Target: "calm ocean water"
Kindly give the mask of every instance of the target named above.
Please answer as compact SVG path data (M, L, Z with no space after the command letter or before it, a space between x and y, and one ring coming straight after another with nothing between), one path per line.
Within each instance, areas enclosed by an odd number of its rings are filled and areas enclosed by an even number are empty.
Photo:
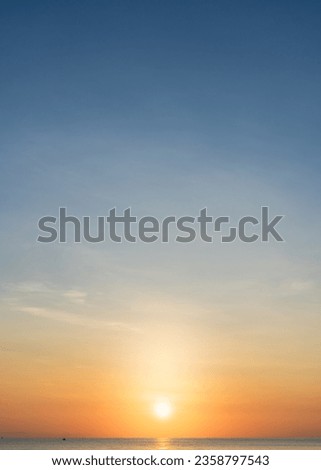
M270 450L285 449L291 449L302 450L307 449L314 450L321 449L321 438L315 439L169 439L165 438L159 439L68 439L18 439L2 438L0 441L0 450L88 450L183 450L239 450L262 449Z

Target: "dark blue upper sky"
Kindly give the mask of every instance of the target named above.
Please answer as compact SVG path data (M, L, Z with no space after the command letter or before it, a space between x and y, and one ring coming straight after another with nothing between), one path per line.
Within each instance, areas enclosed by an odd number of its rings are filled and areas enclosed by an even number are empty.
M110 1L2 2L1 21L1 89L2 127L8 132L22 128L38 126L44 128L84 125L92 127L103 121L112 126L122 126L140 132L154 132L192 130L211 135L224 132L232 133L240 121L263 127L265 131L288 137L314 139L318 138L317 117L320 103L319 80L320 69L321 7L319 2L261 1Z

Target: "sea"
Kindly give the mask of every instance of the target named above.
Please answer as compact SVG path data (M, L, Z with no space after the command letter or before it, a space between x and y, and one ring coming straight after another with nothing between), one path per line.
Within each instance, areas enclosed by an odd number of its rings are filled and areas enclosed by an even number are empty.
M253 450L257 449L264 450L321 450L321 438L307 439L303 438L297 439L221 439L216 438L198 439L173 439L169 438L147 439L119 439L111 438L89 439L60 438L58 439L31 439L2 437L0 440L0 450Z

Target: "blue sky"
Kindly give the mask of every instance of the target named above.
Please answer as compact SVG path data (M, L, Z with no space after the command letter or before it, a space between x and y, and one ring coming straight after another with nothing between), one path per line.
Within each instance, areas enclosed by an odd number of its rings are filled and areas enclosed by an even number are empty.
M319 119L320 100L319 79L320 7L317 2L220 2L147 2L110 1L106 2L61 2L4 2L2 7L1 132L1 182L2 216L9 234L19 229L18 239L34 243L35 220L42 215L55 212L60 204L81 215L102 215L112 206L124 208L130 205L140 212L187 213L207 205L214 212L241 215L259 209L260 205L271 205L272 210L287 214L286 226L294 237L312 223L311 238L319 234L312 227L320 225L314 216L319 204ZM23 238L20 217L31 230Z
M41 341L37 333L70 326L101 322L102 329L118 325L124 336L138 328L171 325L175 332L183 322L206 336L210 330L225 351L221 360L225 365L235 354L232 335L239 335L240 349L249 346L248 328L262 333L262 355L266 355L272 343L289 361L314 358L318 342L320 287L320 112L321 102L320 81L321 5L315 1L110 1L1 2L0 31L1 50L0 185L2 314L4 319L3 342L29 346L24 334L12 333L15 324L24 328L29 315L41 324L28 324L35 342ZM229 215L235 218L259 214L261 205L270 206L272 214L285 214L282 227L285 243L213 245L196 242L186 246L153 244L51 245L36 244L38 218L57 214L60 205L75 215L105 215L114 206L121 211L130 205L136 215L196 215L205 205L212 216ZM300 345L289 359L283 342ZM203 355L201 344L195 346L195 361ZM312 345L306 351L300 341ZM256 354L260 346L254 344L252 353ZM277 335L284 330L285 340Z
M319 206L320 136L318 130L320 102L318 46L320 42L319 7L317 2L221 2L164 2L107 2L4 2L2 7L1 140L1 195L5 242L3 257L27 244L31 250L41 250L35 246L37 219L43 215L56 213L61 204L77 215L104 215L109 208L116 206L121 210L130 205L138 214L151 213L158 215L195 213L206 205L214 216L222 214L241 216L251 212L257 214L261 205L270 205L272 210L286 215L284 227L288 240L282 251L287 256L316 257L312 245L306 246L306 237L315 242L319 239L320 224L316 215ZM9 256L7 270L19 275ZM260 247L268 255L277 247ZM98 249L114 252L119 249L111 246ZM25 269L38 269L36 260Z
M318 45L320 41L319 6L317 2L242 2L183 2L138 2L102 2L14 2L3 2L1 31L2 53L1 88L2 127L3 176L2 190L7 193L7 186L19 186L17 198L29 203L37 189L41 190L39 167L48 168L48 180L56 172L85 174L88 170L96 177L98 170L134 166L153 176L161 167L163 173L202 172L209 169L243 170L296 192L298 184L313 197L313 190L317 191L319 162L318 148L319 138L318 119L320 103ZM15 204L16 197L13 193L7 202ZM29 186L35 183L35 191L29 191Z

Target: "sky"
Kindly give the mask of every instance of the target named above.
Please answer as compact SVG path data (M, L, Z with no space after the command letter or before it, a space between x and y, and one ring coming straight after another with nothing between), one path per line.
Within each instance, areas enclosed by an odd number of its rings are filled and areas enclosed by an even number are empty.
M0 211L1 225L0 320L0 434L4 436L147 437L268 437L321 436L320 243L320 79L321 7L319 2L233 0L171 1L14 1L1 1L0 30L1 57L0 66ZM285 242L251 243L205 243L198 239L191 243L112 243L37 243L38 219L46 215L57 216L60 206L75 216L105 216L113 206L120 212L130 206L135 216L197 215L204 206L213 217L228 215L234 220L246 215L259 216L261 206L269 206L272 215L284 214L280 228ZM165 419L154 411L161 402L172 410Z

